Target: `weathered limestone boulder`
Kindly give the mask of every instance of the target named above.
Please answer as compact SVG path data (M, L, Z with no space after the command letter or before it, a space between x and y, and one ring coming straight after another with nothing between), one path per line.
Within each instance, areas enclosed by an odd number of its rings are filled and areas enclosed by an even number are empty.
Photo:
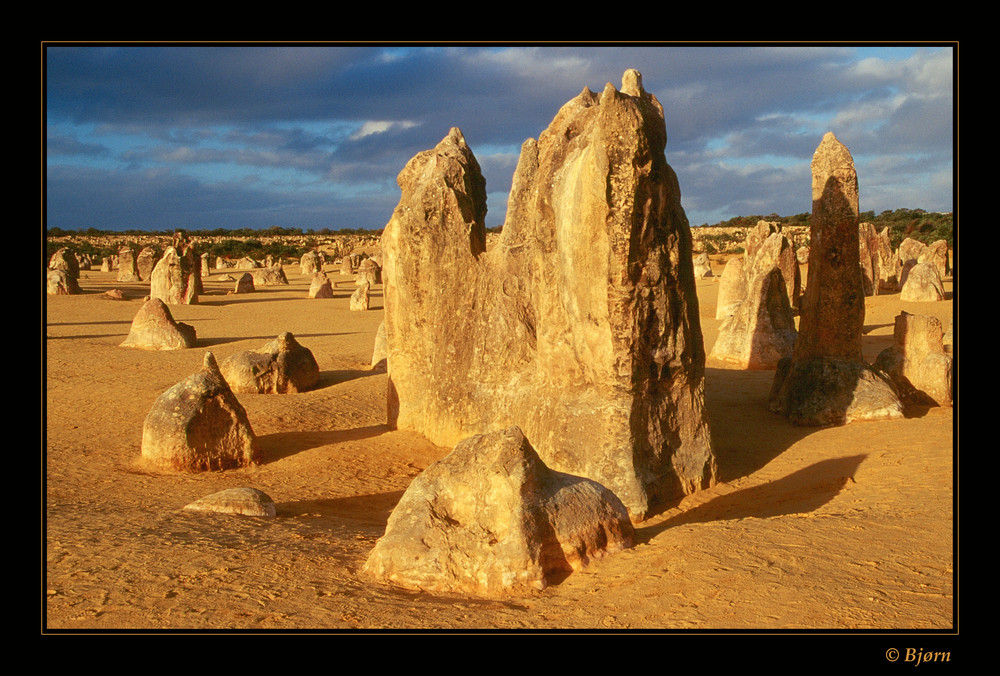
M327 274L319 270L313 277L308 294L308 298L334 298L332 283Z
M186 505L184 509L196 511L205 511L229 514L235 514L268 518L276 516L276 508L272 499L265 493L257 489L246 487L227 489L214 493Z
M926 247L918 256L918 263L926 263L934 267L937 272L939 277L943 279L951 273L949 258L948 243L944 240L937 240Z
M280 263L271 266L258 268L251 271L256 286L264 286L287 285L289 284L288 280Z
M151 279L152 272L161 255L158 249L153 246L145 246L137 255L135 261L138 276L141 281L147 281Z
M235 262L235 268L238 270L250 270L260 268L262 264L248 256L240 259Z
M698 313L690 229L681 204L677 178L664 157L666 137L662 106L643 89L638 71L626 71L620 92L609 83L600 95L587 89L562 107L547 130L523 144L508 203L507 218L497 244L487 253L485 231L486 189L478 163L458 129L452 129L436 148L417 154L398 175L402 197L382 236L383 276L389 381L388 426L419 431L439 445L451 447L466 437L518 425L546 464L556 470L589 478L611 489L639 520L658 505L713 484L715 467L704 400L704 349Z
M693 265L695 277L699 279L713 277L713 274L709 257L707 253L701 253L694 257Z
M345 276L354 274L354 268L351 261L350 257L345 255L342 260L341 264L340 273Z
M102 258L101 272L112 272L115 268L115 264L112 257L107 256Z
M892 276L892 261L894 257L888 239L888 228L884 229L882 235L877 232L873 224L866 222L859 225L859 252L862 274L863 289L865 296L877 295L884 290L888 281Z
M888 225L878 234L878 241L876 245L880 267L877 281L878 289L876 293L887 292L897 292L900 288L900 278L902 270L902 264L898 255L892 250Z
M352 295L350 301L350 310L361 311L367 311L370 306L370 284L366 281L358 287Z
M365 282L368 282L370 286L382 283L381 276L381 268L372 258L366 258L359 263L357 270L357 277L354 283L359 286Z
M212 353L208 352L205 357L203 369L173 386L157 398L144 422L141 449L141 461L155 469L197 472L244 467L259 463L262 459L258 443L244 409L222 375Z
M123 291L119 289L111 289L105 292L104 297L111 300L125 300L126 297Z
M151 298L142 305L134 318L128 336L119 346L159 350L184 349L194 347L196 340L196 332L193 326L175 321L167 305L161 299Z
M791 304L781 262L783 258L789 259L797 270L791 243L778 230L757 247L747 277L745 297L723 321L718 338L709 357L709 363L744 369L774 369L782 358L791 356L797 336Z
M928 405L947 406L952 405L953 381L953 358L946 349L944 341L944 331L941 321L934 317L914 315L904 311L895 318L893 346L884 350L878 355L875 366L890 376L904 399L910 402Z
M519 428L513 427L461 441L448 456L433 464L412 481L389 518L384 536L377 542L361 572L402 587L431 591L470 593L491 596L534 592L562 579L596 559L633 546L634 531L626 509L612 492L592 480L553 471L542 462Z
M781 235L785 240L778 250L777 258L773 258L773 252L769 255L767 266L775 266L780 272L785 281L789 302L794 312L798 310L802 291L801 276L797 255L790 240ZM749 230L744 241L744 273L748 274L754 267L754 262L760 250L773 235L782 233L781 223L760 220L754 228Z
M796 252L796 257L797 261L800 265L804 265L808 263L809 251L809 246L800 246Z
M46 271L46 291L47 295L75 295L83 292L76 279L65 270L61 269L50 269Z
M234 354L221 363L221 372L235 393L280 394L304 392L314 387L319 379L319 368L311 351L298 343L291 333L285 332L256 351L246 351Z
M208 277L211 275L210 256L209 252L205 252L200 255L201 263L201 277Z
M720 282L717 298L716 319L724 319L732 315L736 309L745 299L747 295L747 281L743 257L735 256L728 260L724 268Z
M898 248L897 253L901 263L906 264L909 260L918 261L921 255L926 248L926 244L908 237L903 240Z
M217 270L233 268L234 264L230 261L220 256L217 256L215 266Z
M911 302L934 302L946 299L944 286L935 267L928 263L918 263L909 267L900 295L900 300Z
M843 424L856 420L902 417L902 403L889 378L864 363L861 340L865 309L860 263L858 182L851 153L830 133L826 133L812 159L812 184L813 202L808 278L800 318L799 331L793 354L779 363L772 386L769 409L785 416L795 424L817 426Z
M319 253L314 250L310 250L305 252L300 259L300 273L303 275L314 275L317 273L322 271L322 262Z
M250 272L245 272L237 281L233 291L230 293L238 294L253 293L255 290L255 284L254 277Z
M138 269L136 265L135 255L131 247L127 245L120 247L118 255L118 271L117 282L130 282L141 281Z
M157 262L150 276L150 298L157 298L170 305L197 304L201 269L192 249L188 248L183 255L174 247L166 247L164 254Z
M747 260L748 265L756 255L757 251L771 235L781 231L781 224L777 222L771 222L759 220L755 227L748 230L744 242L744 255Z
M59 270L65 272L67 277L71 278L75 281L79 280L81 267L79 262L73 251L68 248L63 247L56 251L50 258L48 270Z

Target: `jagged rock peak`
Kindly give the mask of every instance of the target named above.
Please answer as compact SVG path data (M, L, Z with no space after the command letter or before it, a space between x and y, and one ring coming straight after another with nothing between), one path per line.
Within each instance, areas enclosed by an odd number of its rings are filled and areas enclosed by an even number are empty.
M640 72L634 69L627 69L623 75L621 92L628 95L638 97L646 94L642 84L642 76Z

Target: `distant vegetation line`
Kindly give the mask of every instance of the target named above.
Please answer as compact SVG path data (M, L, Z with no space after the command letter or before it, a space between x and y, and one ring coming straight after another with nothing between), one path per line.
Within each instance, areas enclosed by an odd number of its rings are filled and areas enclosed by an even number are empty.
M876 215L874 211L867 211L860 214L860 221L872 223L879 232L888 226L891 245L895 249L907 237L929 244L938 240L947 240L950 249L954 247L953 234L953 213L930 212L920 209L902 209L886 210ZM772 213L768 215L741 216L711 225L705 224L697 227L732 228L752 228L761 220L772 222L779 222L784 226L797 226L810 227L811 213L805 213L784 217Z
M310 230L274 226L263 230L246 228L199 230L183 229L188 236L214 240L208 249L209 255L233 258L247 256L262 258L268 254L278 257L299 257L307 250L314 247L323 239L347 236L379 237L383 229L352 228L336 230L328 229ZM953 214L930 212L919 209L897 209L884 211L877 215L872 211L861 213L860 221L873 223L879 232L885 227L890 228L890 242L895 250L907 236L927 244L944 238L953 249ZM103 243L74 241L72 248L95 257L117 254L117 247L106 240L126 240L130 238L171 237L178 229L160 231L138 230L114 231L91 227L84 230L67 230L55 227L47 229L47 257L64 244L55 240L63 238L104 238ZM768 215L739 216L710 226L706 224L695 228L695 237L703 240L703 246L714 251L730 251L743 244L742 239L734 239L725 235L709 235L699 238L697 232L698 227L727 228L746 230L753 227L761 220L781 223L785 226L809 226L811 214L807 213L784 217L772 213ZM278 242L275 238L299 238L294 242ZM491 233L501 232L502 226L486 228Z

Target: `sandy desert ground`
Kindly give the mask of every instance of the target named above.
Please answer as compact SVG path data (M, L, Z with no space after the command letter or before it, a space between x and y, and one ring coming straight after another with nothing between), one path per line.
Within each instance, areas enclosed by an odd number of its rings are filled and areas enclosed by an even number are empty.
M794 427L765 408L773 372L708 369L706 396L722 482L710 490L689 497L636 527L635 548L604 559L533 596L490 599L400 590L362 579L356 573L384 529L387 517L413 477L449 451L411 433L385 428L386 375L368 366L382 312L381 287L375 287L369 312L349 311L348 300L355 284L329 264L326 269L338 286L335 299L308 299L309 281L295 265L285 265L289 286L261 287L251 295L225 295L234 286L214 270L197 305L171 307L174 317L197 328L197 348L162 352L120 348L149 284L118 284L115 273L82 272L83 295L45 297L44 321L42 633L244 630L507 630L642 630L797 631L863 632L875 629L949 634L956 628L955 567L955 422L953 408L922 409L905 419L820 429ZM266 462L250 469L194 474L154 474L137 467L143 420L158 394L199 369L207 350L221 360L235 352L259 347L287 330L314 353L321 370L320 386L304 394L239 396L265 452ZM901 309L951 322L954 302L904 303L892 294L867 298L864 344L869 361L892 342L893 319ZM278 508L274 519L192 512L182 506L218 490L252 486L270 494ZM707 352L717 337L717 276L697 282ZM117 302L103 296L109 288L121 288L129 299Z

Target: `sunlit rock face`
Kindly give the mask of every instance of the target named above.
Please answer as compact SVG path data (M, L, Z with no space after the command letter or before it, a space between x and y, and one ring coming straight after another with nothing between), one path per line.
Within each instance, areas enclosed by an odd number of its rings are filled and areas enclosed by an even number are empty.
M587 565L591 561L633 546L634 530L626 509L614 494L594 481L554 471L544 465L519 428L514 427L462 440L448 456L431 465L412 482L389 517L385 535L378 541L361 571L387 583L420 590L466 592L491 596L540 590Z
M420 431L437 444L448 446L476 434L518 425L546 464L556 470L594 479L618 495L634 519L642 519L655 505L711 485L716 472L704 402L704 351L695 290L690 234L675 174L665 160L666 131L659 101L643 90L639 73L627 70L620 92L609 83L600 95L586 89L562 107L547 130L523 144L508 203L507 220L495 248L485 251L486 186L474 155L460 131L454 128L436 147L415 156L398 176L402 195L382 239L389 387L389 426Z

